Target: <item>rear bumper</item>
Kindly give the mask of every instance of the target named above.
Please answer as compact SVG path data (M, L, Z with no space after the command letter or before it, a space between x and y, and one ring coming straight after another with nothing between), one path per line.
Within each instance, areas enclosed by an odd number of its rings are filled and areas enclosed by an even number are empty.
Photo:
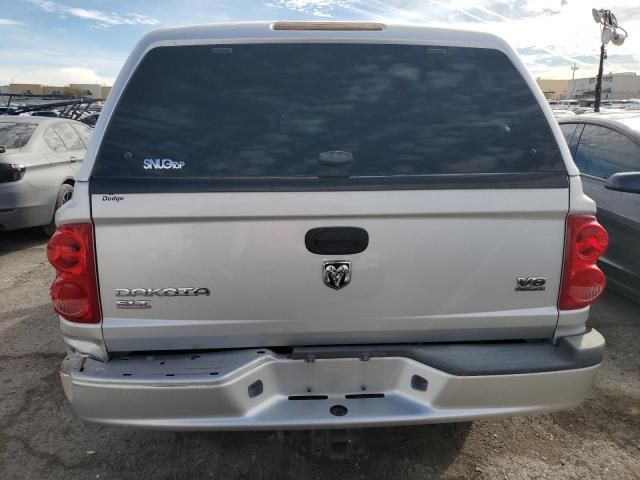
M45 225L49 223L52 218L53 206L43 205L41 206L10 208L0 210L0 231L7 231Z
M330 358L325 348L325 354L279 355L267 350L241 350L209 353L119 357L105 363L81 357L68 357L63 363L61 373L64 390L76 413L86 420L106 424L177 430L198 430L334 428L417 424L471 420L481 418L539 413L570 408L580 403L592 387L602 356L604 338L593 330L550 349L548 355L561 355L566 363L558 369L535 372L518 367L523 373L472 374L458 375L446 372L447 364L441 361L440 369L405 356L376 355L377 347L369 347L373 354L339 355ZM521 344L521 356L528 356L527 343ZM495 356L500 357L501 344L494 344ZM571 357L579 368L571 368ZM477 364L481 358L476 356L472 360ZM487 358L494 356L486 349Z
M35 189L25 182L21 182L16 185L3 185L0 189L0 231L9 230L45 225L52 221L57 195L57 191L42 189Z

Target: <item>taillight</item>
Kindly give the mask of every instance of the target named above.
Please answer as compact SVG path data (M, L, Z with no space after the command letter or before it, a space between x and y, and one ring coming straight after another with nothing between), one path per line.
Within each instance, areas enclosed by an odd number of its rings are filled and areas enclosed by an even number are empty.
M562 283L559 304L559 310L569 310L582 308L596 301L604 292L606 285L605 275L596 264L597 260L605 251L608 245L608 235L605 229L599 224L594 216L580 215L570 215L567 219L565 254L562 277Z
M101 317L97 286L93 241L93 226L87 222L80 224L71 224L59 226L47 244L47 258L56 270L57 275L50 291L54 309L59 315L70 321L82 323L100 323Z
M12 164L0 163L0 183L4 183L13 182L21 180L24 176L26 169L25 165L17 164Z

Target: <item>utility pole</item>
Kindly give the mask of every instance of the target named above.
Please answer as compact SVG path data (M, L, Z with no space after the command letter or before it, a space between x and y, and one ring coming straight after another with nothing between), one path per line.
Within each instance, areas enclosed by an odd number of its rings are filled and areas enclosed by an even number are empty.
M603 62L606 55L606 51L605 47L610 41L615 45L619 46L623 44L628 34L626 30L618 25L617 19L611 10L600 9L598 10L594 8L592 14L594 21L600 25L601 35L601 42L599 66L598 74L596 83L594 105L594 112L600 112L603 66Z
M574 96L575 90L574 77L575 79L575 73L579 68L579 66L578 65L574 63L574 64L571 68L572 72L572 76L571 91L570 98L571 100Z
M596 112L600 112L601 98L602 83L603 71L603 63L606 50L605 49L605 45L601 43L599 66L596 84L595 90L594 111Z

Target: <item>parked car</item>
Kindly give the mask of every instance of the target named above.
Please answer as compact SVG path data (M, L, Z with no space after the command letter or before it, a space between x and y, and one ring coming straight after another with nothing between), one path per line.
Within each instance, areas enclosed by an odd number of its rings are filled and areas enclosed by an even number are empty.
M553 108L552 106L554 118L558 119L564 117L576 117L576 113L572 110L566 109Z
M91 127L95 127L95 123L96 124L99 117L100 113L91 113L78 120L81 122Z
M127 60L108 98L83 167L76 177L75 196L57 215L58 228L46 250L58 274L50 291L68 353L60 372L66 395L79 417L104 424L167 429L274 429L415 424L537 413L576 406L588 394L603 356L604 338L586 325L589 307L604 291L605 277L595 264L607 244L606 231L595 221L595 203L583 194L578 173L542 93L513 49L492 34L367 23L267 23L261 22L165 29L145 35Z
M71 120L33 116L0 116L0 231L10 230L44 225L46 231L51 235L55 229L54 212L72 197L74 186L74 177L84 158L87 144L93 130L82 123Z
M30 115L33 116L37 116L55 118L59 117L59 116L58 112L50 110L46 110L44 111L39 111L31 112Z
M576 108L580 107L580 102L577 100L568 99L565 99L558 101L558 106L562 109L567 109Z
M581 171L583 187L586 194L597 202L597 215L599 222L609 231L610 241L609 248L600 261L603 270L606 274L611 288L640 302L640 194L640 121L640 112L629 111L620 113L587 114L569 118L560 118L559 122L577 166Z

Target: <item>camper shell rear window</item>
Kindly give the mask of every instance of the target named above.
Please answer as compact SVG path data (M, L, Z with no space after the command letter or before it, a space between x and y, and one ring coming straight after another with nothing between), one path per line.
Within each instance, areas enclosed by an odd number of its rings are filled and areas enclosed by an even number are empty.
M493 49L392 44L304 43L176 46L155 48L146 54L128 82L108 124L92 172L92 179L112 192L129 181L129 189L153 190L166 184L178 189L215 190L409 188L438 188L458 182L472 186L566 186L566 168L547 119L528 85L505 54Z

